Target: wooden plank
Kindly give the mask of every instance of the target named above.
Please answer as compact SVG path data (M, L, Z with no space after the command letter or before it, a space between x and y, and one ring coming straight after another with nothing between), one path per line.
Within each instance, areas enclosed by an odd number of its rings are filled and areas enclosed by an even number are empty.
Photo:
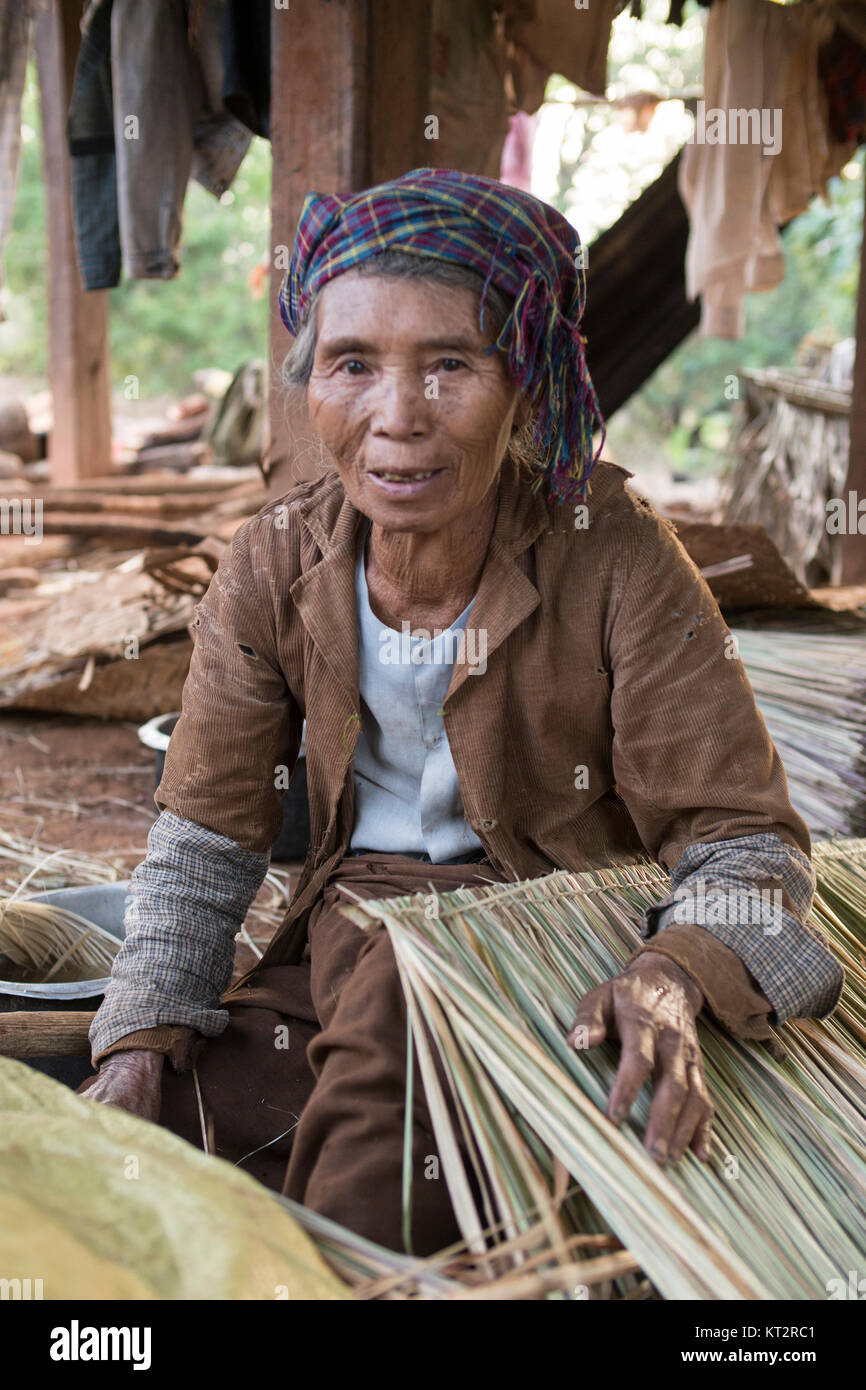
M83 7L82 0L45 0L36 7L36 49L40 92L49 246L49 352L54 422L48 449L54 483L73 484L82 477L107 472L111 454L110 385L107 328L108 291L83 291L75 255L71 193L71 177L65 126L79 41L79 26Z
M162 519L189 518L233 500L241 500L249 506L250 514L267 499L264 488L254 483L245 485L230 494L225 491L174 495L92 493L77 489L46 489L41 492L43 515L61 512L129 515Z
M280 379L280 366L292 341L279 317L278 296L304 198L310 190L329 192L361 189L367 180L368 148L366 104L370 21L368 0L294 0L288 9L273 7L271 25L272 266L271 281L269 442L267 451L269 494L277 497L310 472L309 427L302 392L288 393Z
M219 493L224 495L259 479L261 475L257 467L239 469L214 465L208 467L206 478L198 478L195 472L183 474L148 470L146 474L117 474L99 475L85 479L74 489L82 498L96 492L109 494L160 495L194 495L200 493Z
M856 349L850 417L850 436L848 472L843 496L847 502L849 493L854 492L856 504L862 505L866 500L866 199L864 199L864 224L860 265L856 330ZM866 534L855 532L837 537L841 563L841 584L846 585L866 584ZM858 522L866 532L866 506Z

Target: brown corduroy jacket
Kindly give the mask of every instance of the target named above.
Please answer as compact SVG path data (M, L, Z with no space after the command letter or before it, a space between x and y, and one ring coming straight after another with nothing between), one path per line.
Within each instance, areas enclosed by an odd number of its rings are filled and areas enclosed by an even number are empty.
M644 851L672 871L686 846L770 831L809 854L809 832L789 802L785 777L714 597L667 522L625 487L630 474L610 463L598 464L585 511L547 503L504 468L494 534L471 614L472 627L486 630L487 669L475 675L459 653L443 708L465 812L493 865L512 879L629 860ZM335 474L298 487L241 526L196 614L194 651L180 720L172 736L156 804L260 852L269 848L280 829L283 774L296 760L304 717L311 826L310 849L293 902L264 959L269 964L292 963L303 951L307 916L330 870L347 851L353 823L353 751L360 724L354 576L361 517ZM699 928L671 923L661 935L684 965L691 955L738 985L738 1004L766 1015L770 1008L733 952Z

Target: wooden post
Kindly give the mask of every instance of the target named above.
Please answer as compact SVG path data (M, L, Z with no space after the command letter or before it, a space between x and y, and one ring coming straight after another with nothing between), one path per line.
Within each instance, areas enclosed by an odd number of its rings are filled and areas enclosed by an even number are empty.
M280 367L291 340L279 317L278 294L304 198L308 191L342 192L360 189L432 161L423 123L429 111L430 54L432 43L432 0L300 0L291 0L290 8L272 11L271 102L273 272L271 279L269 495L277 497L302 478L313 476L316 452L301 393L290 395L280 382Z
M363 187L366 178L367 134L365 106L369 23L368 0L294 0L288 9L273 7L271 23L272 269L271 282L268 489L271 496L279 496L300 479L311 476L309 434L301 392L292 398L280 381L280 367L291 340L279 316L278 296L305 194L312 190L330 192Z
M857 513L857 505L866 501L866 199L864 199L864 231L861 252L856 329L856 349L850 417L850 439L848 472L843 496L846 501L846 513L850 510L847 505L849 491L855 494L855 512L863 529L838 536L838 542L841 564L840 582L844 585L865 584L866 579L866 508Z
M83 8L82 0L40 0L36 10L36 43L43 139L49 250L48 282L49 304L49 368L54 420L49 449L52 482L56 485L73 485L82 478L108 473L111 455L111 407L107 329L108 291L83 291L75 254L71 193L71 176L66 131L67 115L80 36L79 26Z

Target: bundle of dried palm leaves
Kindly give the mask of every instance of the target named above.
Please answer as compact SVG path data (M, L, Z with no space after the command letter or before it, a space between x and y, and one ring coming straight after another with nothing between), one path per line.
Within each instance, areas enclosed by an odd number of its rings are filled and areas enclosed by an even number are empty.
M716 1111L714 1151L709 1165L688 1155L677 1168L660 1171L640 1145L651 1096L642 1094L633 1119L618 1131L602 1113L618 1062L614 1048L575 1052L565 1042L579 996L616 972L637 941L640 912L666 888L666 875L653 863L579 874L559 873L532 882L442 894L436 916L423 896L358 904L347 910L360 926L388 931L396 953L442 1166L469 1251L460 1268L446 1251L438 1261L414 1263L322 1226L317 1237L367 1295L393 1295L402 1288L420 1297L583 1297L603 1280L615 1297L645 1297L650 1286L666 1299L825 1299L830 1282L863 1265L866 1243L866 839L816 846L818 892L812 918L848 969L844 998L831 1021L788 1024L779 1031L789 1055L777 1062L763 1046L738 1043L709 1020L701 1021L702 1048ZM470 1169L484 1198L480 1216L470 1194ZM414 1177L406 1165L405 1201L408 1211ZM448 1083L445 1095L433 1061L437 1054Z
M866 627L852 618L806 612L750 628L731 627L757 702L786 770L792 802L816 838L866 834Z

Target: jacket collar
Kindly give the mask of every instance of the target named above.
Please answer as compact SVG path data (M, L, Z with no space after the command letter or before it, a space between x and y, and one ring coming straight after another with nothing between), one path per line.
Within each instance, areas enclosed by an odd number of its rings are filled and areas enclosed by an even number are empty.
M291 587L291 595L305 627L340 685L351 695L355 711L359 705L359 680L354 583L358 538L366 518L350 503L336 474L313 487L296 505L300 523L313 539L322 557L300 576ZM540 602L536 587L515 561L551 523L545 500L516 478L507 459L500 478L497 514L489 548L470 618L472 627L484 632L488 657ZM456 662L447 699L459 688L470 669L464 660Z

